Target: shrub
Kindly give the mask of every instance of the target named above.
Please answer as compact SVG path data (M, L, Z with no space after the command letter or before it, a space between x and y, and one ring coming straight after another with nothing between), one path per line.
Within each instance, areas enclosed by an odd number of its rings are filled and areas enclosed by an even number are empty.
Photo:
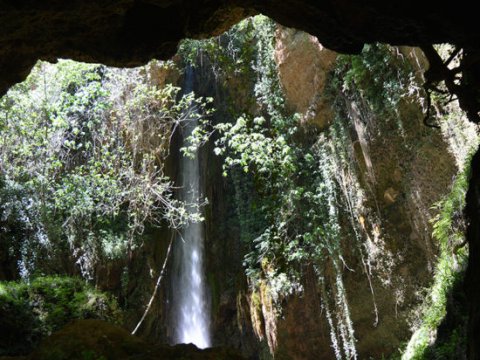
M78 278L54 276L38 277L28 283L24 281L0 283L0 316L2 320L0 324L0 355L19 355L27 353L44 337L59 329L69 322L74 319L99 319L115 323L121 322L121 312L116 302L112 297L93 288Z

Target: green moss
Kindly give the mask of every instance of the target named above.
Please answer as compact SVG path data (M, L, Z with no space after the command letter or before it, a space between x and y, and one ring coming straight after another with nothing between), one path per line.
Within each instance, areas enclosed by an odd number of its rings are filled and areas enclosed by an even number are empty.
M439 211L438 215L433 219L433 234L440 244L440 254L435 273L433 284L428 293L420 325L411 338L404 351L401 359L458 359L458 352L465 340L464 331L467 318L461 315L463 305L452 304L451 299L462 295L463 291L462 286L457 285L463 281L463 272L467 259L467 252L465 248L457 248L463 239L463 225L458 222L465 204L465 195L468 184L469 169L465 169L457 178L449 195L435 206ZM458 312L452 324L440 328L442 324L446 322L447 311ZM437 335L441 329L443 333L441 340Z
M0 316L2 320L0 324L0 355L14 355L27 353L37 344L39 340L57 330L73 319L81 319L92 318L101 319L116 323L121 322L121 313L115 300L103 293L94 289L79 278L75 278L55 276L37 277L29 283L23 281L17 282L4 282L0 284Z
M414 76L410 64L406 61L404 61L402 56L397 56L391 46L380 44L367 44L364 47L360 56L354 55L341 55L338 57L333 82L330 86L334 88L342 88L344 92L352 94L358 92L366 99L376 114L383 114L397 111L398 105L403 98L416 91L417 86L414 80Z

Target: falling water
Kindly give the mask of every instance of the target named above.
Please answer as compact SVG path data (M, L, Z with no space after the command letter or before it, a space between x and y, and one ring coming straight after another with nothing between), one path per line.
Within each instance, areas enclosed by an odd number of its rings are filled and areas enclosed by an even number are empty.
M181 230L181 239L177 240L174 256L174 262L175 272L173 278L173 310L175 332L174 343L192 343L201 348L210 347L209 322L209 303L206 290L204 271L204 236L202 224L197 222L190 224ZM182 185L180 189L179 197L189 205L191 211L198 211L199 200L201 196L200 175L200 166L198 156L193 159L183 156L180 160L180 166L182 177ZM187 67L185 83L185 93L193 92L193 69ZM197 124L197 120L191 120L184 129L184 140L188 137Z

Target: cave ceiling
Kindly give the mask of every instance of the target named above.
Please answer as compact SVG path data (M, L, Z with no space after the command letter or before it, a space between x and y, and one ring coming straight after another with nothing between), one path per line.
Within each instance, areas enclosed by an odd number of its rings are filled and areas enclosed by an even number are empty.
M261 1L239 0L146 0L142 1L84 0L0 0L0 21L2 28L0 35L0 92L4 93L13 84L23 80L38 59L53 61L58 58L69 58L81 61L102 63L115 66L134 66L142 64L153 58L166 59L175 53L178 41L186 37L202 38L219 34L245 17L259 13L267 15L284 25L303 30L317 36L325 46L340 52L354 53L359 51L365 43L378 41L398 45L417 45L450 42L468 49L478 49L480 45L480 34L477 28L477 15L474 2L464 1L446 2L396 0L385 1L371 0L265 0Z

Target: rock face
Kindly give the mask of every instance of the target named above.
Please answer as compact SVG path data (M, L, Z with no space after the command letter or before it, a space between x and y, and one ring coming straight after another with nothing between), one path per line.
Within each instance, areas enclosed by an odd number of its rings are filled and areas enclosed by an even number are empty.
M305 141L322 143L333 151L327 153L334 170L330 175L338 185L336 206L341 214L339 223L342 228L343 280L359 358L388 356L410 336L411 313L423 302L419 292L429 285L438 248L431 236L432 205L448 193L452 177L457 171L453 157L446 150L448 144L439 132L422 127L423 113L419 102L407 98L398 105L396 116L374 113L359 92L339 92L338 96L341 110L333 109L331 99L326 96L329 74L335 65L337 54L322 47L315 38L299 31L280 27L276 33L276 59L279 78L285 92L285 100L291 112L300 112L302 127L315 129ZM332 342L331 328L325 315L325 290L319 285L318 276L312 268L307 269L302 280L303 293L284 299L280 316L265 284L257 291L251 291L242 264L246 249L240 238L237 203L242 200L236 188L255 185L222 177L222 159L213 155L213 143L200 156L202 176L209 201L205 215L208 284L212 302L212 338L214 344L224 344L241 350L244 355L252 359L259 354L267 360L273 353L277 359L335 358ZM233 121L231 113L253 112L256 108L252 82L240 72L223 77L212 72L213 67L206 54L195 69L195 93L200 96L214 96L215 121ZM149 317L140 332L154 341L168 342L171 338L168 323L168 304L170 285L165 281ZM144 249L150 268L156 269L163 260L168 234L162 233L151 248ZM421 52L413 48L401 48L393 56L411 61L420 79L426 64ZM152 65L150 74L160 86L167 79L179 85L183 82L178 73L162 70ZM174 178L178 171L178 142L174 137L168 173ZM138 291L144 294L144 304L151 293L148 275L138 276ZM128 319L132 329L140 315L140 311ZM139 275L144 264L139 261ZM243 195L254 190L247 188ZM177 57L177 66L183 66ZM327 276L334 277L332 269Z
M323 95L328 73L333 67L336 57L336 53L323 47L318 41L318 39L303 32L285 28L279 28L277 36L275 58L278 68L279 76L281 80L289 110L301 114L302 122L312 124L321 129L326 127L332 120L333 116L331 106Z
M96 62L119 66L131 66L145 63L152 58L167 58L173 55L179 40L186 37L205 37L219 34L238 21L250 15L260 12L287 26L301 29L319 38L320 42L330 49L346 52L358 52L365 42L381 41L396 44L413 45L449 42L474 50L479 50L480 36L477 30L474 3L464 0L452 4L435 2L389 1L371 0L366 3L360 0L320 1L295 0L262 2L247 0L214 1L176 0L123 1L101 0L85 2L76 0L65 3L54 0L38 2L1 0L0 21L2 25L0 59L0 93L4 93L9 86L24 79L37 59L52 60L59 58L70 58L81 61Z
M107 360L126 359L138 359L145 360L162 359L166 360L170 359L215 360L239 360L244 359L234 351L224 348L200 350L193 345L179 345L172 347L149 344L137 337L133 336L124 329L98 320L79 320L72 323L43 341L40 345L27 359L36 360L64 360L103 359Z
M438 131L421 130L423 117L421 105L413 98L406 97L399 105L394 116L373 112L362 95L340 90L339 99L343 110L331 110L332 103L324 102L328 110L319 112L322 123L312 117L305 116L314 99L321 99L325 96L324 81L334 64L336 54L322 48L309 36L294 30L280 29L277 34L276 58L280 80L285 90L286 101L289 106L303 115L305 126L314 125L323 129L324 142L336 150L330 155L336 169L332 175L339 186L340 195L336 203L346 228L357 231L342 231L342 244L345 269L342 276L360 358L389 356L409 335L409 322L416 306L421 305L420 291L430 283L438 247L431 235L432 206L449 192L452 177L457 172L453 157L445 150L447 142ZM278 359L301 359L312 358L313 354L322 354L321 358L335 358L330 343L330 330L326 320L319 312L323 301L322 292L312 272L307 272L304 279L304 293L299 297L292 297L285 302L282 318L278 318L270 311L269 300L263 293L258 294L263 304L260 308L260 334L270 340L269 345ZM425 60L417 48L404 48L395 55L400 59L410 59L416 71L425 70ZM354 237L359 237L366 250L365 256L356 249ZM328 128L341 126L346 136L340 139ZM431 174L435 174L435 181L431 181Z
M419 291L429 285L438 249L431 235L432 205L448 193L452 177L457 171L453 157L446 150L447 142L439 132L422 127L423 115L421 104L406 96L396 109L396 115L375 113L359 92L339 92L340 111L331 108L332 103L326 100L326 80L335 65L337 54L322 47L315 38L296 30L279 28L276 37L276 59L280 81L285 92L286 102L291 111L300 112L303 127L316 129L308 134L324 145L334 170L330 175L338 186L336 207L341 215L338 223L343 228L340 242L343 254L343 282L359 358L380 358L393 353L410 335L410 316L422 301ZM212 335L214 344L225 344L242 350L243 354L252 358L261 353L263 358L269 358L271 351L277 359L335 358L332 342L331 328L325 315L325 289L319 285L318 276L312 268L306 270L302 283L303 293L284 299L280 316L266 284L253 293L248 286L242 263L246 250L240 238L241 228L235 203L244 200L234 189L250 185L222 178L222 161L207 149L201 159L203 176L210 205L206 209L206 239L208 280L212 303ZM197 95L215 97L216 121L232 121L230 112L254 111L255 107L245 110L255 100L250 81L237 74L223 78L212 73L212 67L206 56L195 70L195 91ZM426 63L418 49L404 48L393 53L394 58L411 60L420 77ZM155 339L156 334L163 340L168 340L168 328L161 324L164 310L159 308L153 325L144 331ZM332 269L325 275L334 278ZM251 193L253 189L247 189L244 194Z

